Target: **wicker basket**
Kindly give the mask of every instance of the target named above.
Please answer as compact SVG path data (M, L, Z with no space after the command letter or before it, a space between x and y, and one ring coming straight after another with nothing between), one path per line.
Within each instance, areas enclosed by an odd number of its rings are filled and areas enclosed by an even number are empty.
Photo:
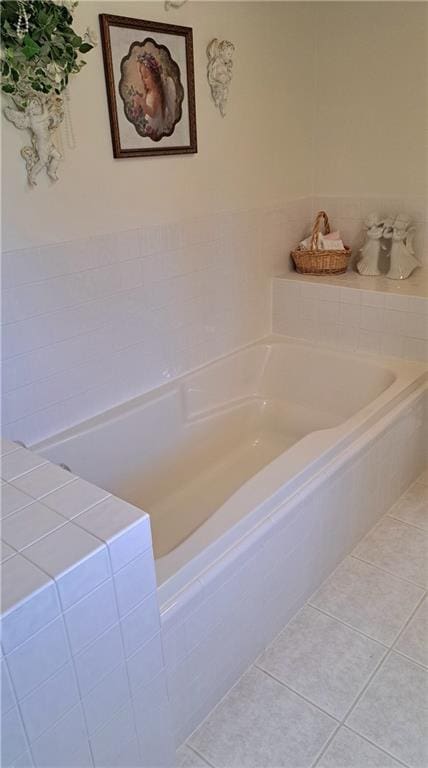
M314 274L318 275L325 274L340 274L346 272L351 251L346 245L343 250L316 250L315 246L322 221L324 221L324 234L330 234L330 228L327 214L323 211L319 211L314 223L311 240L310 249L306 250L295 250L291 251L291 255L298 273Z

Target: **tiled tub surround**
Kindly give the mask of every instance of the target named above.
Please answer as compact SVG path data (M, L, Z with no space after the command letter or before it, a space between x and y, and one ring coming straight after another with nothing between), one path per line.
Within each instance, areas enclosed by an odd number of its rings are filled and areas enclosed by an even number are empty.
M284 268L287 252L307 230L311 216L311 198L282 203L273 209L223 213L163 226L147 226L140 229L66 243L4 253L2 258L3 370L3 433L29 445L157 386L270 332L271 326L271 276Z
M174 746L182 743L297 610L303 601L419 473L425 460L427 435L425 393L419 388L354 443L186 588L162 607L160 623L147 515L26 450L7 442L3 443L4 544L3 557L5 601L2 631L4 718L4 765L68 766L171 765ZM32 526L24 519L30 510Z
M308 197L279 203L270 209L219 213L205 217L85 239L2 253L3 379L3 427L9 437L32 444L261 337L271 331L271 277L289 268L289 251L309 232L315 211L325 207L334 226L338 226L355 250L361 243L362 217L373 208L393 213L404 209L417 223L416 252L428 269L427 223L426 203L420 198L402 200ZM417 270L415 279L422 278L422 271Z
M171 735L149 518L142 512L11 442L2 440L2 648L1 669L2 691L2 766L52 768L98 766L173 766L175 749Z
M157 567L162 618L162 637L176 743L181 743L291 615L295 612L308 589L312 590L410 482L424 461L426 433L423 424L424 364L331 352L275 337L257 343L143 397L81 425L37 447L51 461L67 463L76 472L153 513L153 530L160 535ZM256 475L248 475L206 516L190 528L183 541L183 531L194 508L202 516L212 496L199 494L195 506L192 482L170 494L170 479L186 460L200 481L205 469L213 470L211 438L216 439L216 418L236 418L236 411L254 403L263 405L261 414L269 417L269 405L274 404L273 419L275 437L283 415L293 418L292 442L281 446ZM155 500L161 491L172 501L159 529ZM231 441L223 426L219 444L226 461ZM170 552L162 540L162 524L168 537L173 530L178 536ZM174 516L181 501L179 521ZM251 442L253 452L260 444Z
M365 278L351 272L342 276L330 277L303 276L293 273L273 278L273 331L288 336L347 350L356 350L383 356L392 356L428 362L428 281L419 270L413 276L404 282L392 281L386 278Z
M245 536L188 586L161 606L162 635L173 726L177 745L182 743L298 609L309 595L403 492L422 470L427 460L427 394L420 391L415 393L334 459L330 464Z
M428 679L428 562L428 477L427 472L419 478L345 559L246 673L178 753L178 766L211 766L215 768L277 766L298 768L423 768L428 762L428 730L425 716Z

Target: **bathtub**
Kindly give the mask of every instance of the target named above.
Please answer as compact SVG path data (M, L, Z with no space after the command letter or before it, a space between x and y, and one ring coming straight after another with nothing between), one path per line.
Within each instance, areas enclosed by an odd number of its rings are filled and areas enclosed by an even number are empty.
M331 461L396 405L421 386L426 377L426 367L420 363L339 352L274 336L253 344L32 447L53 462L65 464L71 471L141 508L150 515L161 605L189 584L306 483L324 471Z

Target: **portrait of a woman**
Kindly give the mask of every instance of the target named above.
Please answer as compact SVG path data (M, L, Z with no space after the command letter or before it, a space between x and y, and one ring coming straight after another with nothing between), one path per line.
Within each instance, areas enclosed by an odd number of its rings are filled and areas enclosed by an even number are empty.
M175 126L181 117L181 106L184 95L178 66L172 59L168 50L163 46L156 46L153 40L147 39L142 44L134 43L131 47L129 54L122 60L122 78L118 87L124 103L124 109L127 119L132 123L139 134L154 141L159 141L162 137L172 135Z

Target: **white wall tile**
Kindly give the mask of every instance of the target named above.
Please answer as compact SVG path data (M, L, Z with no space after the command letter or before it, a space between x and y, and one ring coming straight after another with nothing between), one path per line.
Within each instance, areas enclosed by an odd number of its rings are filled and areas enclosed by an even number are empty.
M15 550L4 542L5 541L1 541L0 544L0 562L3 563L7 561L9 559L16 554L16 550Z
M112 580L110 578L81 600L65 611L64 618L73 654L78 654L81 650L109 628L118 622L118 617Z
M146 550L151 547L150 518L140 509L118 498L111 496L74 519L74 523L109 544L113 572L117 571Z
M65 517L71 520L82 512L98 503L109 496L108 492L103 490L92 484L78 478L69 484L49 494L43 498L43 503L50 508L58 512Z
M295 276L291 278L273 278L273 331L294 337L345 349L356 349L373 354L390 355L419 360L428 360L428 318L427 313L428 299L408 294L404 296L398 292L390 293L373 290L363 290L337 284L329 285L322 282L322 278L302 278L298 281Z
M5 653L9 653L15 648L52 621L59 615L60 609L58 597L54 582L46 577L44 586L28 596L18 605L2 616L1 624L2 636L2 642ZM9 571L14 587L17 583L22 589L22 584L17 581L17 572L13 569ZM3 588L9 591L7 584L3 580ZM4 580L6 568L2 567Z
M15 706L6 713L2 713L1 718L1 730L2 734L1 745L1 762L4 768L14 765L14 759L20 756L27 748L27 743L25 737L22 721L18 710Z
M53 675L29 695L20 701L20 707L26 732L29 739L33 741L58 720L80 700L72 664L68 664Z
M134 653L138 648L158 633L160 629L159 610L157 597L157 593L155 591L129 613L121 617L121 626L125 655L128 657Z
M34 762L29 752L26 751L14 760L13 764L14 768L33 768Z
M160 673L163 667L163 662L162 649L160 635L154 637L127 659L127 665L132 695L135 695L139 688L148 685L151 679Z
M67 522L60 528L29 547L25 551L25 557L37 565L56 580L62 605L66 609L110 576L110 571L107 550L101 541L72 523Z
M174 377L270 331L270 278L276 269L287 269L288 250L306 231L310 217L311 199L300 199L270 210L233 212L127 232L4 254L4 307L6 320L3 349L4 367L5 419L8 433L32 443L163 382L165 370ZM133 343L140 348L128 351ZM239 302L239 318L234 310Z
M18 450L8 453L2 458L1 475L4 480L9 481L13 480L38 467L46 463L46 459L39 457L35 454L23 448L19 448Z
M1 660L1 708L1 712L5 714L7 712L14 706L16 706L16 699L12 687L9 673L6 661L3 657Z
M35 499L39 499L58 488L67 484L74 480L74 475L53 464L49 463L15 479L12 484L22 491Z
M83 696L87 694L106 675L124 660L121 632L119 624L116 624L100 636L80 653L74 656L74 663L80 690Z
M5 613L15 606L19 602L26 600L31 593L41 589L49 585L50 580L47 574L19 554L18 554L6 561L2 568L2 591L1 598L2 612Z
M66 523L65 518L38 502L34 503L8 516L2 523L2 536L5 542L19 551L30 545Z
M94 732L108 721L112 719L116 711L126 704L130 697L129 685L127 671L124 663L118 666L99 681L93 689L83 697L82 702L87 727L90 734Z
M94 759L95 768L107 768L107 766L114 768L117 764L117 758L121 751L126 745L135 740L136 735L133 711L131 705L127 703L114 717L114 722L106 724L94 734L91 735L91 746Z
M69 661L70 656L62 617L56 619L9 654L7 660L10 673L18 700L22 699L46 680Z
M153 557L151 550L136 558L130 563L117 572L114 577L119 613L121 617L128 613L142 601L147 596L156 590L156 578Z
M0 514L2 518L30 504L34 503L34 498L24 493L8 483L4 483L1 487L1 509Z
M11 452L17 450L19 446L15 443L6 439L7 438L1 437L0 440L0 454L1 456L5 456L6 454Z
M40 768L75 768L76 764L75 759L77 755L87 755L87 735L81 706L77 705L42 735L32 742L31 747L36 766ZM79 768L85 764L79 762Z

